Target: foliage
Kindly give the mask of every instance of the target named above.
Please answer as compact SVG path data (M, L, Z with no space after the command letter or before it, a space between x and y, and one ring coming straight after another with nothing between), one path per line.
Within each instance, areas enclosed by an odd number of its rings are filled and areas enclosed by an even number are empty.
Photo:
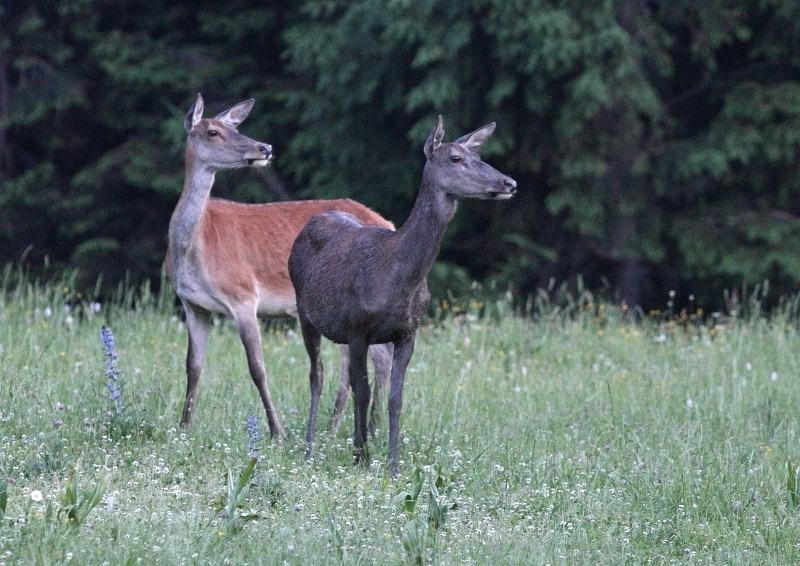
M0 523L0 562L7 564L188 564L367 564L371 563L508 564L796 564L799 559L800 517L796 503L800 391L796 390L799 297L768 314L757 307L761 291L742 292L730 310L708 313L665 306L633 323L624 309L585 293L566 299L569 289L537 294L526 317L516 317L505 302L457 312L443 305L438 321L422 326L407 374L400 434L400 478L391 478L384 463L386 430L378 431L371 467L354 467L347 425L336 435L319 434L312 463L303 459L308 385L302 336L293 328L270 329L263 338L267 371L287 437L282 444L263 439L255 472L248 474L253 426L246 430L247 418L258 401L234 325L219 320L212 328L193 426L178 427L185 385L186 327L157 294L129 303L130 290L67 324L64 303L75 299L64 287L23 281L21 285L0 285L0 503L6 485L5 514ZM105 384L99 382L98 328L101 322L114 329L115 347L125 367L126 394L136 392L142 398L140 420L156 433L110 438L99 423L108 407ZM72 464L46 473L29 473L28 458L45 462L51 436ZM234 514L252 510L260 516L228 526L219 511L233 503ZM325 343L321 357L326 368L338 367L339 348ZM335 398L338 379L327 379L322 407ZM64 521L76 504L75 521Z
M406 522L400 526L400 534L409 562L417 566L421 566L428 562L438 562L437 543L439 530L443 528L450 512L459 508L456 502L447 500L441 492L445 485L444 478L436 467L425 469L416 466L412 475L410 489L401 491L392 498L391 505L401 505L406 517ZM419 509L419 497L427 483L427 511Z
M213 506L219 513L228 533L240 532L244 521L260 519L260 514L247 505L247 498L252 485L258 485L251 481L258 460L252 456L237 477L229 467L226 473L226 492L225 497L214 502Z
M800 6L796 2L728 0L658 2L543 0L471 0L463 2L388 0L231 1L35 0L2 5L0 18L0 262L25 258L38 267L47 255L55 272L79 267L79 286L86 291L102 275L104 292L122 281L158 280L169 218L181 188L182 115L200 90L215 110L252 96L259 104L245 127L277 148L275 166L261 177L247 171L219 174L214 194L249 202L291 197L352 197L374 207L400 226L412 203L423 163L420 148L437 114L443 113L448 136L456 136L493 120L499 126L484 152L488 161L520 182L520 193L511 203L483 206L465 203L449 229L433 284L442 299L448 288L461 294L476 279L488 290L511 291L521 297L580 275L592 290L607 285L619 300L652 306L671 288L705 305L718 305L722 289L771 279L776 298L800 284L798 199L800 147Z
M61 507L58 512L58 518L63 513L68 524L74 528L86 525L89 514L101 503L111 478L107 475L95 483L91 489L79 490L78 485L78 475L80 468L79 460L74 469L67 478L61 499Z

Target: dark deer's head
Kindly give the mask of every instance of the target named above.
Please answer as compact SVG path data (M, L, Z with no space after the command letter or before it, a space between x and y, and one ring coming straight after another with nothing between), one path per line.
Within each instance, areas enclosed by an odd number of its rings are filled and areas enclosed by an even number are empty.
M450 143L442 143L444 132L442 117L439 116L437 125L431 132L424 146L424 152L427 158L424 175L440 190L455 199L467 198L504 200L512 197L516 191L517 183L511 178L501 173L481 160L478 153L484 142L491 136L497 125L493 122Z

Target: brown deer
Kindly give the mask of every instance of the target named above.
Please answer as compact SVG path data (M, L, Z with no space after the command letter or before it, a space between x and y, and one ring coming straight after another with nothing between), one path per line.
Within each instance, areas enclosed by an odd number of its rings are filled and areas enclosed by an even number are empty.
M339 210L352 214L366 224L393 230L393 225L373 211L351 200L315 200L257 204L245 204L210 198L216 171L223 169L266 166L272 157L272 147L238 133L236 127L246 118L254 103L252 99L238 104L211 119L203 119L203 100L200 94L188 112L184 124L187 134L184 188L171 218L165 269L185 309L188 334L188 349L186 362L187 386L181 425L191 423L198 381L203 367L213 312L233 317L245 350L249 369L265 409L271 436L283 436L267 387L258 317L297 317L295 294L288 273L287 262L293 240L311 216L329 210ZM391 353L391 345L374 347L369 351L376 365L376 392L381 391L388 376ZM342 375L339 396L346 400L349 388L349 377ZM373 406L373 423L377 420L379 411ZM332 418L332 425L339 421L335 408Z
M423 147L426 161L416 202L405 224L395 232L379 226L367 226L358 218L345 212L333 211L314 216L295 239L289 259L289 271L296 293L300 324L310 363L311 402L306 440L308 457L312 452L317 408L322 385L322 369L319 359L321 335L339 344L348 344L350 359L349 373L354 397L354 436L355 460L368 464L366 413L370 399L366 361L368 345L392 342L394 346L389 403L389 471L393 476L398 474L397 447L404 375L414 349L415 333L430 298L426 278L438 253L445 228L455 213L458 200L467 198L501 200L511 198L516 191L516 182L482 161L476 153L496 128L493 122L451 143L441 143L444 132L441 115Z

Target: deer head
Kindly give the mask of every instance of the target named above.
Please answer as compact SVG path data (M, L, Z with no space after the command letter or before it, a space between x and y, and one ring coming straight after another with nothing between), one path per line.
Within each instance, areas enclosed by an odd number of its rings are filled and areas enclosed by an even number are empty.
M481 160L478 153L483 144L495 130L496 124L492 122L450 143L442 143L444 132L442 116L439 116L437 125L431 132L424 146L424 151L427 161L424 174L432 175L433 184L453 199L467 198L504 200L510 198L515 194L517 183Z
M202 96L198 94L196 102L189 110L184 121L184 127L188 134L186 150L187 159L191 157L212 171L250 166L257 167L266 166L272 157L271 145L256 141L239 133L236 128L248 115L255 101L250 99L240 103L210 119L202 119L204 107Z

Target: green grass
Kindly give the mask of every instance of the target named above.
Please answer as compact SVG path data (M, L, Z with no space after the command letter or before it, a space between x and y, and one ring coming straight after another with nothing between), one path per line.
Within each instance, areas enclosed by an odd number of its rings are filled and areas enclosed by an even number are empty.
M347 564L797 564L800 559L800 525L795 467L800 461L797 321L789 315L736 319L652 316L638 326L625 323L620 309L583 300L562 312L541 300L529 318L513 316L501 305L479 308L489 316L447 312L418 332L417 348L407 373L402 421L401 476L392 480L385 469L386 431L370 444L374 462L368 470L352 466L351 413L334 439L325 434L322 417L314 460L305 463L303 441L308 399L307 358L298 332L275 326L263 335L270 389L288 435L283 445L261 440L260 460L250 481L239 482L248 465L246 419L254 411L266 436L266 423L234 328L222 320L214 329L192 428L177 427L184 393L185 328L171 308L170 296L134 298L130 292L95 312L68 285L23 285L7 270L0 303L0 566L74 564L214 565ZM108 417L103 349L98 332L105 323L114 332L126 408L121 418ZM327 378L322 407L327 417L338 382L338 348L326 343L323 355Z

